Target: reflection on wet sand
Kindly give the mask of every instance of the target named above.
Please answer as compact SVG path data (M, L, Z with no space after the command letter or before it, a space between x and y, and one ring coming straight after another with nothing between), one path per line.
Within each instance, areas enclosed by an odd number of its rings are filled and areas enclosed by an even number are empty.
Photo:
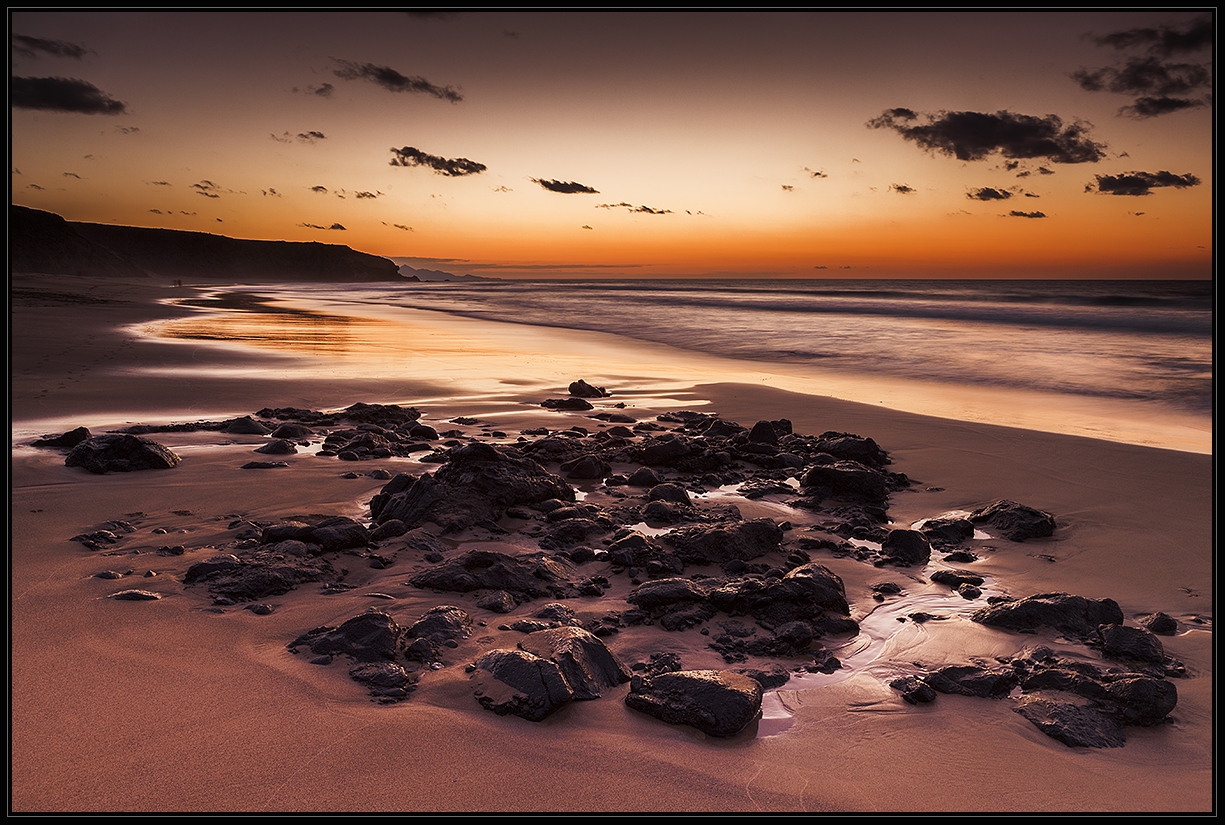
M351 356L365 353L381 334L389 333L394 324L384 320L354 316L342 316L279 305L262 296L239 292L229 292L175 302L179 305L195 307L209 311L208 315L190 317L169 322L159 327L159 334L165 337L186 340L205 340L252 345L275 350L333 356Z

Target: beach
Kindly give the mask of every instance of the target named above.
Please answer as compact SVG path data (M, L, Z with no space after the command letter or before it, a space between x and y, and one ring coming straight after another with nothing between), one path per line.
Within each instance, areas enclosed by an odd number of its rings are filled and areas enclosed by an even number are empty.
M302 300L291 307L303 330L292 346L231 346L206 336L229 311L168 304L238 291L137 280L16 275L12 279L11 417L11 812L763 812L1211 813L1214 809L1212 455L906 412L795 389L735 359L703 356L610 334L462 319L421 311L413 327L373 308L361 317ZM28 446L33 439L86 426L94 435L124 426L222 420L277 406L336 411L357 403L414 406L437 429L459 427L470 439L514 443L524 430L603 427L590 411L557 411L540 406L579 378L609 390L594 408L644 421L687 409L743 424L787 419L797 434L852 433L874 439L912 484L888 497L891 526L1011 499L1054 515L1058 529L1047 539L978 542L974 571L989 575L992 590L1015 598L1056 592L1117 601L1129 626L1162 611L1179 624L1160 644L1186 671L1175 679L1178 703L1164 724L1128 728L1125 747L1069 748L1012 711L1010 699L947 695L913 706L888 684L897 675L953 664L1008 659L1036 645L1099 662L1100 655L1051 632L1011 633L964 619L904 623L860 667L768 691L764 718L732 737L713 737L626 708L624 686L592 701L573 702L540 722L493 714L475 702L465 665L486 649L513 647L522 634L503 627L515 618L480 610L470 595L434 592L407 584L416 559L377 568L358 553L340 558L349 588L324 594L311 584L274 598L269 614L213 603L206 589L183 584L185 570L232 539L234 521L267 522L315 513L369 519L369 501L387 484L372 469L419 474L437 466L400 458L349 465L305 450L274 470L240 470L267 437L201 430L150 435L184 458L174 469L100 475L65 466L63 452ZM286 647L302 634L375 608L408 622L442 604L461 604L477 621L473 632L401 703L377 703L337 664L322 668ZM604 639L627 664L674 652L688 669L728 669L701 630L632 625ZM881 608L870 587L886 579L933 598L940 590L911 569L884 568L814 549L811 556L842 579L854 619L863 623ZM136 526L115 548L92 551L73 539L116 519ZM572 600L584 616L626 605L628 577L615 575L603 596ZM809 517L778 502L741 500L743 515L793 519L797 536ZM107 596L130 587L156 592L156 601L122 601ZM190 334L155 337L160 324L194 323ZM611 504L609 488L588 483L585 501ZM411 340L411 354L370 342ZM95 577L108 568L127 573L117 581ZM500 543L522 550L526 540L511 534Z

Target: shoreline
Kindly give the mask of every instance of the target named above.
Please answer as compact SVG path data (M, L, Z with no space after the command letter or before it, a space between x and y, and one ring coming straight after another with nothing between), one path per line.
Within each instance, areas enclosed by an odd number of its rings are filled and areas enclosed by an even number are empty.
M662 412L695 408L750 426L757 420L788 418L799 433L853 432L876 439L915 486L890 497L889 518L895 525L1008 497L1056 514L1054 539L996 546L975 563L1013 596L1056 590L1118 601L1129 623L1158 610L1178 618L1182 631L1161 641L1188 668L1171 725L1131 730L1125 748L1076 750L1051 740L997 700L945 695L928 707L907 706L884 681L902 665L1009 655L1036 643L1075 647L1045 634L1025 638L960 621L908 625L885 645L881 656L828 687L776 691L787 716L777 736L755 730L723 742L628 711L617 694L570 706L538 724L478 708L458 659L401 705L379 706L335 669L314 667L284 649L297 634L374 606L411 619L431 605L472 601L457 594L430 594L406 586L404 567L379 571L348 560L356 591L324 596L304 588L277 598L272 615L211 607L206 592L181 586L184 558L158 555L161 544L184 543L193 561L226 536L233 518L270 519L304 512L361 515L385 481L342 477L348 466L310 454L290 456L292 481L262 475L254 488L237 468L264 439L204 432L154 436L187 456L174 470L94 476L66 467L56 451L15 450L12 467L13 811L465 811L1212 811L1212 456L924 416L719 379L667 386L620 384L598 406L644 419ZM269 382L260 367L282 359L202 349L218 374L175 387L173 370L196 360L190 347L127 341L121 329L158 316L144 301L161 288L124 292L102 283L92 292L130 303L15 309L14 421L43 422L58 397L57 419L93 427L124 411L114 397L150 387L149 374L113 369L120 360L167 370L156 386L164 418L193 422L192 408L249 415L266 406L343 407L355 402L420 404L428 424L470 414L513 438L530 427L602 426L587 415L539 408L549 386L539 378L455 398L454 384L409 378ZM813 553L843 579L857 618L876 612L868 585L900 572ZM89 553L69 537L139 510L139 535L112 553ZM667 636L663 644L692 666L725 666L693 629ZM661 647L658 634L633 626L609 638L610 647L631 661ZM69 348L49 332L74 313L90 344ZM148 587L165 595L155 603L116 602L105 595L123 587ZM158 575L109 583L92 578L99 569L120 564ZM484 615L473 645L514 640ZM956 797L930 781L933 770L959 777ZM428 465L389 459L380 467L428 469ZM607 601L624 600L627 583L616 580ZM65 386L39 400L38 381Z

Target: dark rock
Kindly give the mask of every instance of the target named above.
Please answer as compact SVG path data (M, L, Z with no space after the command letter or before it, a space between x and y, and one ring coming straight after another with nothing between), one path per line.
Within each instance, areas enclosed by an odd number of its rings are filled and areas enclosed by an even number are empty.
M887 499L889 488L889 477L873 468L852 460L838 460L830 463L813 465L800 478L801 487L810 492L828 493L829 497L871 504L883 504Z
M391 661L402 657L404 631L389 614L373 610L348 619L338 627L320 627L302 635L288 646L294 653L298 647L306 647L316 655L346 655L360 662Z
M572 397L561 399L547 399L540 403L542 407L555 410L566 410L570 411L579 410L589 410L594 409L593 405L581 398Z
M913 705L930 703L937 698L937 693L927 682L917 676L909 675L894 679L889 683L891 688L898 691L906 702Z
M720 564L733 560L749 561L779 549L783 536L783 530L772 519L757 519L748 521L725 522L713 524L679 528L661 537L661 541L675 548L677 555L686 562L699 565Z
M502 716L513 715L532 721L542 720L574 699L574 694L557 663L522 650L495 650L483 654L474 662L470 678L477 701L484 708Z
M502 614L509 613L517 607L517 602L513 595L503 590L496 590L476 598L475 605L479 608Z
M299 441L305 439L314 434L313 430L305 425L294 423L285 423L280 425L269 434L271 438L283 439L293 441Z
M705 601L709 593L708 588L697 582L683 578L665 578L643 583L627 597L627 601L637 605L644 610L651 611L661 607L666 607L681 603L699 603Z
M531 633L519 642L518 648L539 657L552 660L557 664L575 699L581 700L598 698L605 691L630 680L630 672L599 638L581 627L566 626Z
M397 475L370 502L371 513L377 523L397 519L414 528L433 521L446 532L457 532L477 524L496 522L508 507L534 504L554 498L570 502L576 500L573 488L561 478L547 471L533 460L477 441L453 451L449 462L435 472L410 481Z
M1063 593L1052 593L1036 595L1016 601L998 603L981 609L971 615L972 621L991 626L1022 631L1031 631L1044 626L1078 636L1084 636L1097 631L1098 626L1105 624L1123 624L1123 614L1117 603L1110 599L1095 600Z
M761 713L762 687L755 679L730 671L700 670L665 673L651 677L633 676L625 702L627 706L671 724L692 726L709 735L720 737L733 736L745 729Z
M560 468L566 477L581 480L598 480L603 478L611 472L610 467L607 462L596 456L582 456L582 457L563 463Z
M1010 540L1019 542L1034 538L1047 537L1053 535L1056 526L1054 518L1049 514L1009 500L1000 499L976 510L969 517L971 522L989 524Z
M648 493L647 497L649 501L665 501L678 504L689 505L691 501L687 491L680 485L669 483L660 483L651 487Z
M929 541L923 532L917 530L903 529L895 529L887 532L882 543L882 556L887 560L893 563L906 566L915 565L925 565L930 559L931 549Z
M221 432L229 434L246 434L265 435L269 433L271 428L249 416L244 416L227 422Z
M629 476L626 483L631 486L650 488L663 482L652 468L646 467L641 467Z
M90 431L84 427L80 427L57 436L46 436L31 443L33 447L50 448L70 449L87 440L91 437Z
M952 665L940 668L927 676L925 680L933 689L941 693L981 697L985 698L1005 696L1018 682L1018 677L1012 669L991 669L976 665Z
M974 531L973 523L969 519L954 517L943 517L939 518L927 519L921 522L918 528L930 541L936 541L944 543L958 543L972 538Z
M1174 618L1163 612L1158 612L1145 617L1141 619L1141 623L1152 633L1164 635L1171 635L1177 632L1178 628L1178 622Z
M256 449L254 452L263 454L280 455L296 454L297 450L293 443L284 439L275 439L267 444Z
M827 432L816 438L815 448L819 451L833 456L838 459L848 460L872 467L880 467L889 463L888 455L873 439L847 433Z
M251 461L241 465L241 469L263 469L286 468L289 466L286 462Z
M94 474L173 468L181 462L180 457L164 446L147 438L128 434L107 434L87 439L73 447L65 459L65 465L71 467L81 467Z
M368 688L371 696L392 701L405 699L416 687L416 678L407 673L402 666L392 662L363 662L350 667L349 674L350 678Z
M603 387L595 387L581 378L570 384L568 389L571 396L583 398L589 398L606 397L608 394Z
M1100 708L1082 703L1039 696L1024 696L1014 710L1032 723L1045 734L1071 747L1092 747L1096 748L1121 747L1125 744L1125 735L1121 725L1115 716Z
M1106 624L1097 628L1099 648L1104 656L1110 659L1160 664L1166 659L1164 649L1159 639L1152 633L1145 629L1126 626L1121 624Z
M976 586L984 584L984 577L968 571L951 569L937 571L931 574L930 580L936 583L943 584L955 589L967 584Z
M521 601L528 601L539 598L566 598L574 595L574 585L570 578L574 568L571 562L543 553L535 552L512 556L488 550L476 550L411 577L410 583L417 587L450 592L468 592L485 589L505 591Z
M1173 683L1160 679L1138 675L1110 681L1106 688L1108 699L1114 705L1125 724L1144 726L1160 724L1177 705L1177 688Z

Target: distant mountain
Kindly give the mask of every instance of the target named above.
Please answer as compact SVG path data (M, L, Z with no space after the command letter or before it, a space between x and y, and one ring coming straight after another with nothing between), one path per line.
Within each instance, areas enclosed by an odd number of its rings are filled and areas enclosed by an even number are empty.
M312 281L319 282L373 282L406 280L391 260L356 251L346 246L307 242L245 240L199 232L70 222L53 213L12 205L10 209L10 272L146 277L199 281L258 282Z
M467 274L459 275L439 270L417 269L406 264L399 267L399 271L402 276L408 279L414 278L423 282L431 282L461 280L490 280L490 279Z

